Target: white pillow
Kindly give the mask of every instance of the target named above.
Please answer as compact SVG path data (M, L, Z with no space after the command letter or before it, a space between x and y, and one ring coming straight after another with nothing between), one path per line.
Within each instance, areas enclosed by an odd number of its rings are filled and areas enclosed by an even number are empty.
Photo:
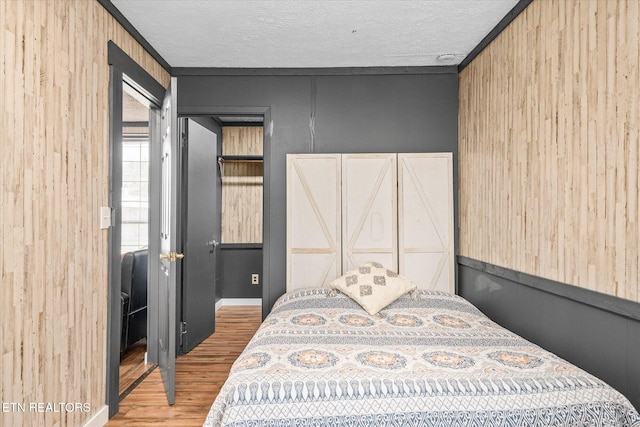
M329 285L330 288L339 290L350 297L364 308L369 314L374 315L400 297L405 294L416 289L416 285L414 283L397 273L387 269L377 262L370 261L359 266L355 269L348 272L333 281Z

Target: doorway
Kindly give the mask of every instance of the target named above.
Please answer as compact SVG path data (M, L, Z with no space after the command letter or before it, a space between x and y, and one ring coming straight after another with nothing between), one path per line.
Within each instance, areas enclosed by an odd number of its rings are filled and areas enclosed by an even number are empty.
M184 116L179 118L182 147L182 234L183 262L180 298L179 353L186 354L215 331L215 312L224 305L262 305L263 169L263 115L238 116L212 115L208 116Z
M180 115L187 117L204 117L213 118L221 128L229 128L234 126L247 127L262 127L262 153L260 157L262 174L261 181L261 196L255 196L262 199L261 217L261 236L260 243L247 243L259 248L257 255L259 267L257 271L259 275L258 280L260 286L251 284L253 272L249 274L250 288L259 291L255 298L251 298L250 304L262 304L262 314L263 320L269 312L274 301L279 295L270 295L270 225L270 193L269 186L271 170L271 166L269 161L271 149L271 139L273 131L273 122L271 118L271 106L206 106L181 104ZM246 272L246 266L240 265L240 268L227 267L230 263L226 256L228 249L227 243L221 243L221 271L223 286L217 291L221 293L216 296L216 309L227 303L232 304L237 302L245 306L247 302L239 298L223 298L231 286L227 286L230 271ZM230 162L218 162L219 169L224 169ZM222 157L233 161L232 154L223 153ZM239 280L246 280L247 275L243 273ZM225 175L225 171L219 171L220 175ZM225 140L223 135L223 145Z
M120 232L121 280L121 312L122 310L118 393L120 401L127 396L135 387L156 365L147 363L147 317L149 225L149 197L150 109L148 100L127 83L123 81L122 100L122 172L120 206L120 224L114 228Z
M108 320L107 341L106 400L111 418L118 410L121 393L129 386L121 385L121 361L128 347L136 347L141 357L135 356L136 364L143 366L143 372L148 372L150 365L144 366L144 354L148 354L147 361L157 363L157 319L157 301L153 301L153 289L147 289L149 270L144 266L159 254L158 244L149 240L149 222L158 224L156 209L149 209L149 187L153 188L150 171L157 171L159 166L150 160L149 151L158 150L160 131L160 109L166 89L153 78L114 43L110 41L108 45L108 61L110 66L109 101L109 193L108 206L101 208L101 228L109 229L108 272ZM132 377L131 384L139 382L139 374L133 369L128 375ZM133 281L143 282L145 286L134 286Z
M223 286L217 308L226 305L262 305L263 263L263 190L264 174L263 151L264 139L263 116L220 115L216 117L222 127L222 154L218 159L218 167L222 182L221 221L222 230L221 235L222 280Z
M121 329L122 324L121 291L122 260L121 233L116 231L116 225L121 226L122 222L121 212L123 125L122 118L124 81L133 89L132 96L143 96L137 100L149 106L149 163L150 171L149 188L151 205L148 209L150 238L148 252L148 282L153 285L148 289L147 322L147 362L159 364L166 389L169 404L175 400L175 358L180 350L175 344L181 336L189 331L190 324L181 325L182 293L182 251L187 242L182 239L183 232L180 217L185 213L176 207L184 208L182 199L185 162L181 152L189 145L180 131L177 115L177 78L171 78L171 84L167 90L159 84L114 44L109 42L110 85L110 173L109 204L112 208L109 232L109 290L107 356L107 402L110 418L119 410L119 373ZM267 156L271 132L266 127L272 128L269 107L238 108L230 113L259 116L264 126L264 149ZM170 258L173 279L163 288L158 279L159 263ZM263 317L268 286L268 266L265 262L263 269L258 272L262 295ZM192 112L183 107L182 115L193 119L206 118L213 120L217 112L203 112L201 108ZM161 246L162 236L153 236L156 232L161 235L168 225L175 240L167 250ZM165 168L170 162L160 161L166 158L164 147L165 142L171 142L171 169ZM164 197L170 201L171 222L166 221ZM268 241L268 227L262 227L262 242ZM263 225L268 223L268 209L262 209ZM217 168L218 164L215 156L208 166ZM265 164L263 175L267 180L269 167ZM163 289L169 291L168 300L163 299ZM214 238L204 242L210 246L216 243ZM208 303L215 314L215 300ZM268 196L263 192L262 198L265 207ZM172 363L167 364L165 358L170 357ZM263 253L263 260L268 256Z

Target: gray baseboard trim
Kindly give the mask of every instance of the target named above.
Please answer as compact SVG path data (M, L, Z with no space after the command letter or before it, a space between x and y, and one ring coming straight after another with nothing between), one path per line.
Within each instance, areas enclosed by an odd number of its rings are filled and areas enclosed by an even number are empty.
M520 272L481 261L458 255L457 260L458 264L499 277L559 296L563 297L626 317L636 320L640 320L640 303L567 284Z

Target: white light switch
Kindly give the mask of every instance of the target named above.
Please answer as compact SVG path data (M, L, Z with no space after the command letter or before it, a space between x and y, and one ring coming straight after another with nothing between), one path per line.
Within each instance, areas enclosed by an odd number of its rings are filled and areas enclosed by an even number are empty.
M109 207L101 207L100 210L100 229L108 229L111 225L111 208Z

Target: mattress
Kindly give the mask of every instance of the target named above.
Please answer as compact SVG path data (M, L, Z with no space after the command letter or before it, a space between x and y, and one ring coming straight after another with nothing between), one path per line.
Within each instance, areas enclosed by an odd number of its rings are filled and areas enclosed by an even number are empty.
M624 396L597 378L494 323L471 304L459 296L433 291L420 291L418 295L402 297L374 316L367 314L357 303L340 293L334 296L325 288L294 291L282 296L232 367L230 375L208 413L204 426L547 426L640 426L640 416Z

